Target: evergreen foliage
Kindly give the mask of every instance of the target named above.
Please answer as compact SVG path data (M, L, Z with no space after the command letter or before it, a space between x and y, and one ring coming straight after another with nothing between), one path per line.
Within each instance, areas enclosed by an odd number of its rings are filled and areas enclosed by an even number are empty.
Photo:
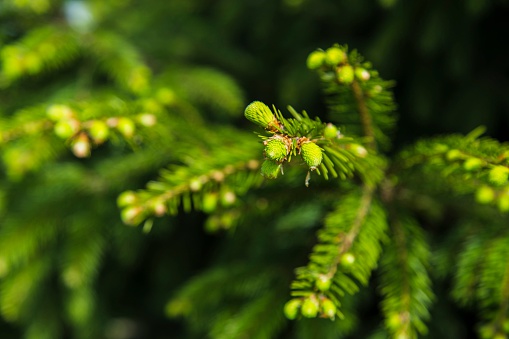
M233 0L220 0L213 6L203 1L148 1L143 10L130 0L111 1L5 0L0 9L0 91L0 316L0 338L97 338L120 339L180 337L187 338L360 338L465 337L466 320L460 318L463 311L476 316L475 330L480 338L506 338L509 334L509 235L505 226L509 209L509 146L485 135L483 126L466 133L429 136L400 148L395 137L397 118L393 81L384 81L370 61L345 45L301 41L309 55L286 53L287 46L271 46L269 28L283 12L288 17L306 9L309 18L319 18L336 5L287 0L268 5L242 38L252 49L251 54L234 46L239 18L254 18L249 6ZM276 102L292 103L283 112L266 100L246 101L243 88L264 87L271 64L286 60L292 69L311 69L321 85L326 111L294 109L306 105L299 91L315 94L298 81L291 87L296 70L288 70L281 79L283 90ZM260 66L256 53L268 49L267 69ZM483 5L469 1L471 16L483 14ZM403 11L397 1L380 1L381 7ZM160 36L170 26L175 32L172 37ZM433 41L424 40L423 47L432 49ZM396 19L391 31L403 25ZM455 311L442 318L448 307Z

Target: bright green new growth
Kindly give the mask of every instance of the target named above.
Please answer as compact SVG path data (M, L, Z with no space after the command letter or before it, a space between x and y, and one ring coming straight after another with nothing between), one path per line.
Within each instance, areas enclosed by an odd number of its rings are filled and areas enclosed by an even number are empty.
M505 213L509 211L509 146L481 136L480 129L466 135L427 138L399 152L388 152L395 123L395 108L391 87L360 54L340 45L312 52L306 62L321 81L326 95L327 112L298 112L288 106L288 117L256 100L245 109L245 117L266 130L258 137L233 127L245 106L241 90L228 75L206 68L178 65L153 76L135 45L108 30L109 24L84 34L68 29L57 14L58 23L26 30L14 23L16 34L3 40L0 84L5 92L0 124L0 154L5 172L0 193L1 220L0 235L0 312L4 320L23 328L27 339L71 337L100 338L105 335L104 323L115 322L120 308L110 312L108 296L99 285L103 282L128 277L141 255L154 254L159 264L153 281L147 276L147 287L173 281L163 294L168 296L166 315L186 321L194 335L215 338L274 338L291 333L303 338L345 337L368 322L356 318L360 304L380 300L381 319L374 335L386 338L415 338L426 333L433 301L450 302L443 286L451 286L451 295L460 307L467 306L480 313L479 332L483 338L503 338L508 334L509 276L509 235ZM156 238L167 249L181 241L174 229L186 227L186 216L173 216L198 210L206 232L233 231L230 237L222 237L212 264L184 282L172 278L175 267L180 269L182 262L147 250ZM36 75L52 85L38 93L18 82ZM31 107L9 97L18 92L30 98ZM309 260L291 274L290 269L306 255L309 250ZM227 123L210 122L208 112L220 115ZM287 319L324 318L288 324ZM158 171L159 175L141 188L145 179ZM439 224L441 240L430 237ZM110 206L116 196L119 212ZM116 265L112 274L103 263ZM367 291L358 299L356 293L363 288ZM439 287L432 291L431 276ZM76 63L82 70L70 73ZM118 22L116 9L110 16ZM47 46L62 46L57 52ZM26 22L32 27L35 17Z
M265 156L270 160L281 161L285 159L289 151L285 142L280 138L276 138L274 139L270 139L266 141L266 143L264 151Z
M281 166L278 162L271 160L265 160L262 165L261 168L261 175L269 179L273 179L277 178L281 168Z
M244 114L247 119L265 129L270 128L273 123L275 118L269 107L263 103L259 101L254 101L246 107Z
M310 170L314 170L321 164L323 157L322 151L320 147L314 143L312 142L306 142L302 144L301 149L301 155L303 159L310 169Z

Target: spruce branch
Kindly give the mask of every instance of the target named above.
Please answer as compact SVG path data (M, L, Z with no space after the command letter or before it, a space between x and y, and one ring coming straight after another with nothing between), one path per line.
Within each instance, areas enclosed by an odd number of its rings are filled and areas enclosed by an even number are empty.
M390 89L394 84L379 78L377 71L373 70L370 62L365 62L363 57L356 50L349 52L347 46L334 45L326 50L317 50L311 53L308 58L308 68L316 71L320 77L326 97L326 101L332 120L344 126L349 135L366 136L366 142L370 149L376 150L377 145L386 148L390 145L389 136L395 124L394 112L396 107Z
M262 168L262 175L270 179L275 179L286 163L290 163L293 157L300 156L302 160L307 166L309 170L304 184L308 187L311 172L315 171L326 179L330 176L345 179L353 176L356 171L367 182L375 182L381 178L381 159L373 154L369 154L359 141L341 134L335 125L323 123L318 117L311 119L306 112L298 113L289 105L288 109L293 118L285 118L282 113L275 108L271 111L269 107L262 102L256 101L247 106L245 113L247 119L264 128L269 136L259 135L265 146L264 154L266 159Z
M380 292L384 298L381 305L385 318L385 326L393 338L417 338L418 334L423 335L428 331L424 321L429 319L429 309L433 296L428 270L430 251L421 228L410 218L405 219L396 219L391 222L392 239L385 249L381 262L381 269Z
M327 216L324 228L318 232L319 243L314 247L307 266L296 269L296 278L292 284L292 296L297 297L286 304L295 306L306 317L306 303L312 302L317 304L317 311L315 315L333 319L335 316L344 317L339 308L341 299L346 293L353 294L359 290L358 284L367 285L371 272L377 265L378 258L381 252L381 243L386 242L386 233L385 215L381 207L373 201L374 188L365 185L361 192L352 192L341 199L336 210ZM287 316L292 315L287 309Z
M361 126L362 124L364 136L368 137L368 144L371 149L376 149L376 141L374 132L372 124L372 119L365 102L364 94L357 80L352 81L352 89L358 108L358 112L360 116Z
M422 190L422 182L429 180L429 184L424 187L431 193L438 193L475 194L476 201L481 204L496 204L501 212L509 211L509 158L508 145L486 137L478 138L482 134L483 128L472 131L469 135L452 135L419 141L413 146L401 152L394 164L393 169L401 173L402 182L408 187L417 187ZM430 176L431 173L437 173L440 175Z

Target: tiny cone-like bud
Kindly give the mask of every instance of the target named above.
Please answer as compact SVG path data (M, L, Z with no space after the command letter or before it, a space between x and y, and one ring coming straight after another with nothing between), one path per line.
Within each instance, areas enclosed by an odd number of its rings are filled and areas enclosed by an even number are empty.
M324 63L326 56L325 52L321 51L312 51L314 52L310 53L307 59L307 67L312 70L320 68Z
M269 179L276 179L280 171L281 165L274 161L270 160L265 160L262 165L261 168L261 174L265 177Z
M209 213L213 212L216 208L218 203L218 194L214 192L209 192L205 194L204 193L202 204L202 209L204 212Z
M328 123L324 129L324 137L328 139L333 139L338 137L338 128L334 125L330 123Z
M335 317L337 308L336 307L334 303L329 299L326 299L321 302L322 314L326 316L326 317L330 319L334 319Z
M126 117L122 117L118 119L117 126L116 126L119 132L127 138L131 138L134 134L136 128L134 122L130 119Z
M317 302L314 298L307 298L303 303L301 308L301 312L304 317L311 318L315 318L317 315L319 310L319 306Z
M338 68L337 73L337 77L339 81L340 82L346 84L350 84L353 82L354 78L354 70L352 66L350 65L345 65L343 66Z
M118 196L117 201L117 205L120 207L124 207L132 204L136 202L138 199L136 195L133 191L125 191Z
M468 171L471 171L479 169L482 165L482 160L478 158L472 157L468 157L470 158L466 159L463 165L463 168Z
M506 194L499 197L497 203L498 207L501 212L508 212L509 210L509 196L506 192Z
M285 304L284 309L284 313L286 317L290 320L294 320L297 316L300 308L302 304L302 300L300 299L292 299Z
M91 124L89 128L89 133L94 142L98 144L102 143L108 139L109 133L109 128L105 122L100 120L96 120L91 122Z
M490 203L494 200L495 196L495 193L493 189L487 186L482 186L478 188L478 189L475 197L477 202L481 204L486 204Z
M83 133L78 136L78 138L73 142L72 147L72 151L76 157L82 158L90 156L91 148L90 142L88 137Z
M68 119L72 117L73 116L73 112L71 108L65 105L61 105L55 104L56 105L51 105L47 110L46 114L51 120L56 121L63 119Z
M324 275L320 275L317 279L315 283L316 288L321 291L326 291L330 288L332 281L328 276Z
M346 55L344 51L337 47L331 47L326 50L325 55L326 53L325 62L328 64L332 66L338 65L346 60Z
M288 149L284 141L280 138L274 138L276 139L271 139L266 142L265 148L264 152L266 157L271 160L280 161L284 160L288 153Z
M355 257L352 253L348 253L348 252L342 255L340 262L342 264L340 265L346 268L350 268L354 263L355 261Z
M54 127L54 131L57 136L63 139L67 139L71 137L79 130L79 126L80 126L79 122L73 119L65 119L57 122Z
M274 123L275 117L269 107L263 103L259 101L254 101L246 107L244 114L247 119L256 124L264 128L268 128Z
M355 69L355 76L361 81L366 81L370 79L370 74L366 69L358 67L358 68Z
M135 206L137 207L130 207L126 208L121 211L121 218L124 223L128 225L133 225L133 226L137 224L141 221L142 213L143 211L141 207Z
M446 158L450 161L458 160L464 157L460 150L454 149L447 151Z
M502 185L506 183L507 183L509 175L509 170L507 167L503 166L495 166L490 170L489 175L489 181L496 185Z
M316 167L320 165L322 161L323 156L321 148L313 142L306 142L302 144L301 149L301 155L303 159L309 167L312 170L316 169Z

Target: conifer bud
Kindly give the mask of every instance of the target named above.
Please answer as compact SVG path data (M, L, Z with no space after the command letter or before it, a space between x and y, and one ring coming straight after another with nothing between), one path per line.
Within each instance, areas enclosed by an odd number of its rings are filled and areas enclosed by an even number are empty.
M330 288L332 281L328 276L324 275L320 275L317 279L315 283L316 288L321 291L326 291Z
M509 210L509 192L505 192L505 193L498 197L498 199L497 203L498 207L501 212L508 212Z
M357 68L355 68L355 76L361 81L366 81L370 79L370 73L366 69L359 67Z
M353 82L354 78L354 70L352 66L350 65L346 65L339 67L337 71L337 77L338 81L344 84L350 84Z
M486 204L490 203L494 200L495 196L495 193L493 189L487 186L483 186L479 187L476 193L476 201L481 204Z
M305 299L303 303L301 308L301 312L303 316L309 318L313 318L317 316L319 310L319 306L315 298L314 297L310 297L306 299Z
M325 60L326 56L325 52L321 51L322 50L318 50L310 53L307 59L307 67L312 70L320 68L323 64Z
M329 299L324 299L321 303L322 314L326 316L328 318L333 320L335 317L337 308L336 307L334 303Z
M509 168L508 168L504 166L495 166L490 170L489 175L489 181L496 185L502 185L506 183L508 179L509 175Z
M128 225L135 225L140 221L141 221L142 212L142 208L138 206L133 206L135 207L130 207L126 208L121 211L121 218L124 223Z
M71 108L65 105L64 105L54 104L56 105L52 105L48 108L46 113L49 118L54 121L58 121L62 119L68 119L72 117L73 113Z
M464 155L460 151L456 149L452 149L447 152L446 157L449 161L452 161L461 159L463 156Z
M127 138L131 138L134 134L136 128L134 122L130 119L126 117L122 117L118 119L117 126L116 126L119 132Z
M268 128L273 124L276 119L269 107L263 103L259 101L254 101L246 107L244 114L247 119L256 124L264 128Z
M342 267L343 266L345 268L351 268L355 261L355 256L351 253L348 252L343 254L340 261Z
M131 205L137 201L137 197L135 193L132 191L125 191L118 196L117 201L117 205L120 207L124 207L130 205Z
M302 304L302 300L300 299L292 299L286 303L284 307L284 313L286 317L290 320L294 320L297 316L300 308Z
M72 151L76 157L82 158L87 157L89 156L91 151L91 147L89 139L85 133L81 133L74 141L72 145Z
M325 62L329 65L331 66L335 66L346 61L346 55L344 51L337 47L331 47L326 50L325 54L326 54L325 58Z
M265 155L268 159L273 160L280 162L280 161L284 160L287 155L289 150L288 149L285 142L280 138L274 138L267 141L265 147L264 151Z
M338 137L338 128L334 125L330 123L328 123L324 129L324 137L328 139L334 139Z
M276 179L280 171L281 165L278 163L272 160L265 160L262 165L261 168L261 175L269 179Z
M479 169L482 165L482 160L478 158L472 157L470 157L466 159L463 165L463 168L468 171L473 171Z
M59 137L63 139L67 139L73 136L79 129L79 122L73 119L62 119L55 124L54 129L55 134Z
M157 120L156 116L154 114L146 113L144 114L142 114L137 117L137 121L142 125L148 127L154 126L156 124Z
M104 143L102 142L106 141L109 135L109 129L107 125L104 121L97 120L93 120L89 128L89 134L96 144Z
M204 193L202 204L202 210L207 213L211 213L212 212L216 209L218 201L218 194L214 192L210 192L205 194Z
M301 145L301 154L303 159L309 167L312 170L316 169L316 167L320 165L322 161L323 156L321 148L313 142L306 142Z

